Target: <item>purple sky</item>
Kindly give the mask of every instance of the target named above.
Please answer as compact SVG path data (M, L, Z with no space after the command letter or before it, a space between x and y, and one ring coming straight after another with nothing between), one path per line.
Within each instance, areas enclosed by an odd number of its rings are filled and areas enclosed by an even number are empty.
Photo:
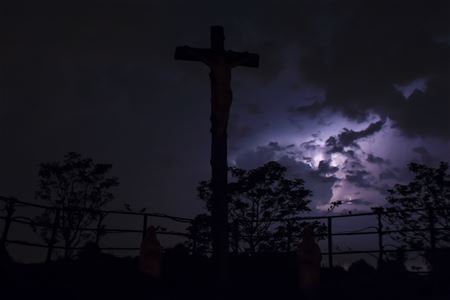
M447 1L337 1L230 1L221 3L214 1L112 1L99 5L95 1L46 5L33 3L26 6L2 4L0 23L0 136L2 143L0 154L0 194L32 201L40 162L59 160L69 151L77 151L98 161L113 163L113 173L121 178L112 207L121 207L125 201L136 209L146 207L150 210L190 217L202 211L202 204L196 197L196 183L209 177L209 86L208 69L201 64L175 61L173 55L176 46L209 47L209 26L224 25L227 49L260 53L261 65L259 69L237 68L233 74L233 104L229 130L230 164L250 169L271 160L277 160L288 167L290 175L302 177L314 193L314 208L325 209L330 200L346 200L344 209L363 210L383 203L385 190L394 183L409 180L406 165L410 160L435 165L440 161L449 161L450 143L449 65L450 39Z

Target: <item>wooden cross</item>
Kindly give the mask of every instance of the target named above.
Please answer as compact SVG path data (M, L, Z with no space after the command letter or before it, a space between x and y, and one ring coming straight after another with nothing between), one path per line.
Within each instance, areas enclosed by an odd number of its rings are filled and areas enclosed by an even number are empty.
M231 81L231 69L238 66L255 67L259 67L259 55L246 52L242 53L224 50L224 34L223 27L219 26L211 26L211 49L204 49L194 48L187 46L177 47L175 53L175 60L182 60L202 62L208 65L210 69L211 93L211 117L210 115L212 140L211 151L211 158L210 162L212 170L212 176L211 180L212 188L212 235L213 261L217 272L219 284L225 284L227 277L227 262L229 246L228 243L228 211L227 188L227 173L228 169L227 160L227 128L232 98L232 93L230 85Z

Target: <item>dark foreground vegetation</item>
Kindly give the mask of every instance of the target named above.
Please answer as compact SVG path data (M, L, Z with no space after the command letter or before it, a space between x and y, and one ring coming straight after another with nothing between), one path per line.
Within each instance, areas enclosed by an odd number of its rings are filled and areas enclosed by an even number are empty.
M251 171L231 169L236 181L229 183L230 201L231 248L232 252L229 265L229 286L224 290L217 291L210 261L204 254L211 252L210 185L206 181L199 185L199 196L205 203L208 213L196 217L188 226L189 240L185 245L163 251L161 267L162 273L159 279L150 278L138 270L138 258L121 258L99 252L98 243L106 232L103 220L108 214L100 209L113 198L108 188L117 185L116 178L107 176L111 165L96 164L71 152L62 163L42 164L40 189L36 194L50 206L40 206L43 211L29 223L48 245L48 264L21 264L11 261L4 247L0 247L0 299L214 299L308 299L298 289L297 264L295 250L306 225L314 225L317 235L329 230L329 242L332 236L331 226L302 220L294 217L308 211L310 191L306 190L301 179L288 180L284 176L286 169L273 161ZM434 269L432 275L421 275L406 271L403 257L383 263L376 269L362 261L353 264L347 271L342 268L321 268L320 299L450 299L450 257L449 253L450 177L448 164L442 162L438 169L412 163L409 169L416 175L409 184L396 184L389 192L388 207L373 208L378 217L379 251L383 250L383 234L388 235L402 246L398 249L420 249L422 256ZM0 197L4 204L4 225L0 245L8 245L8 232L15 221L24 219L15 208L30 204L11 198ZM142 249L150 250L150 260L159 257L161 249L154 231L154 241L143 242ZM54 244L63 245L62 258L51 262ZM92 244L80 253L70 250L88 240ZM142 209L137 215L145 217L145 229L147 217ZM270 226L273 219L278 220L277 226ZM154 254L155 241L159 250ZM89 191L94 181L97 187ZM62 190L65 197L57 196Z
M77 260L61 260L47 264L20 264L3 261L1 273L1 299L304 299L297 289L296 261L294 253L286 254L260 254L252 256L232 256L230 266L230 285L226 292L217 293L214 287L210 263L207 258L191 256L181 248L173 248L164 254L162 265L162 278L157 280L147 277L138 271L136 258L119 258L111 255L93 252L81 254ZM402 266L390 263L377 270L362 260L353 264L347 271L340 267L322 269L320 299L449 299L448 274L444 274L442 278L431 280L431 276L407 272Z

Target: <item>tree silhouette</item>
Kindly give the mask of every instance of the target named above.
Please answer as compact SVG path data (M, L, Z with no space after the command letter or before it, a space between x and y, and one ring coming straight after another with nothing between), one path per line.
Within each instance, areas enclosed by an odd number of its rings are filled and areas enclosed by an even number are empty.
M448 163L441 162L437 168L433 168L422 164L412 163L408 165L409 169L414 175L413 180L406 184L396 184L392 189L388 190L389 194L387 198L389 205L386 216L388 223L396 229L402 232L392 234L394 239L411 248L428 249L433 249L437 247L448 247L450 242L450 237L448 233L450 229L450 176Z
M286 168L273 161L267 163L260 167L248 171L238 168L228 168L233 180L228 184L229 218L231 241L231 248L235 253L240 252L251 253L269 251L291 251L298 241L301 228L307 223L296 218L302 213L310 210L309 205L312 192L304 187L304 181L298 178L290 179L286 178ZM191 248L195 248L199 252L203 252L209 249L210 219L209 214L202 214L197 216L192 224L188 229L196 238L189 242ZM207 211L211 212L211 181L201 181L198 187L198 197L205 202ZM323 231L324 227L317 223L317 228Z
M54 224L57 219L56 236L52 236L53 226L44 226L39 228L41 237L48 243L52 243L52 239L64 242L64 258L70 258L73 252L71 248L77 246L81 242L92 238L95 232L98 237L99 232L81 230L97 222L97 230L101 230L104 215L97 211L114 198L109 189L118 185L118 178L106 176L112 166L108 164L98 164L89 158L84 158L78 153L71 152L65 155L62 162L41 163L39 171L39 186L36 192L36 198L48 203L53 209L46 209L43 214L37 217L36 221L44 225Z

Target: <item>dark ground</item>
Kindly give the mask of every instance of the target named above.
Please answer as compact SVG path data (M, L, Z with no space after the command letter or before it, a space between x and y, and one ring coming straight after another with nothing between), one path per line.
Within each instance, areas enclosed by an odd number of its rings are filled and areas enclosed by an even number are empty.
M119 258L104 254L82 257L73 261L57 261L48 265L40 264L25 264L3 263L1 273L1 287L0 299L159 299L305 299L297 292L296 283L295 255L291 254L267 255L260 255L252 257L232 257L230 265L231 280L229 288L218 295L214 289L209 261L205 258L190 256L182 252L172 251L164 254L162 279L154 280L147 278L137 270L137 260L133 258ZM346 271L341 268L322 269L321 299L432 299L430 278L407 272L397 266L388 266L381 270L377 271L361 261ZM448 291L434 297L434 299L450 299ZM447 276L442 286L448 286L450 282Z

